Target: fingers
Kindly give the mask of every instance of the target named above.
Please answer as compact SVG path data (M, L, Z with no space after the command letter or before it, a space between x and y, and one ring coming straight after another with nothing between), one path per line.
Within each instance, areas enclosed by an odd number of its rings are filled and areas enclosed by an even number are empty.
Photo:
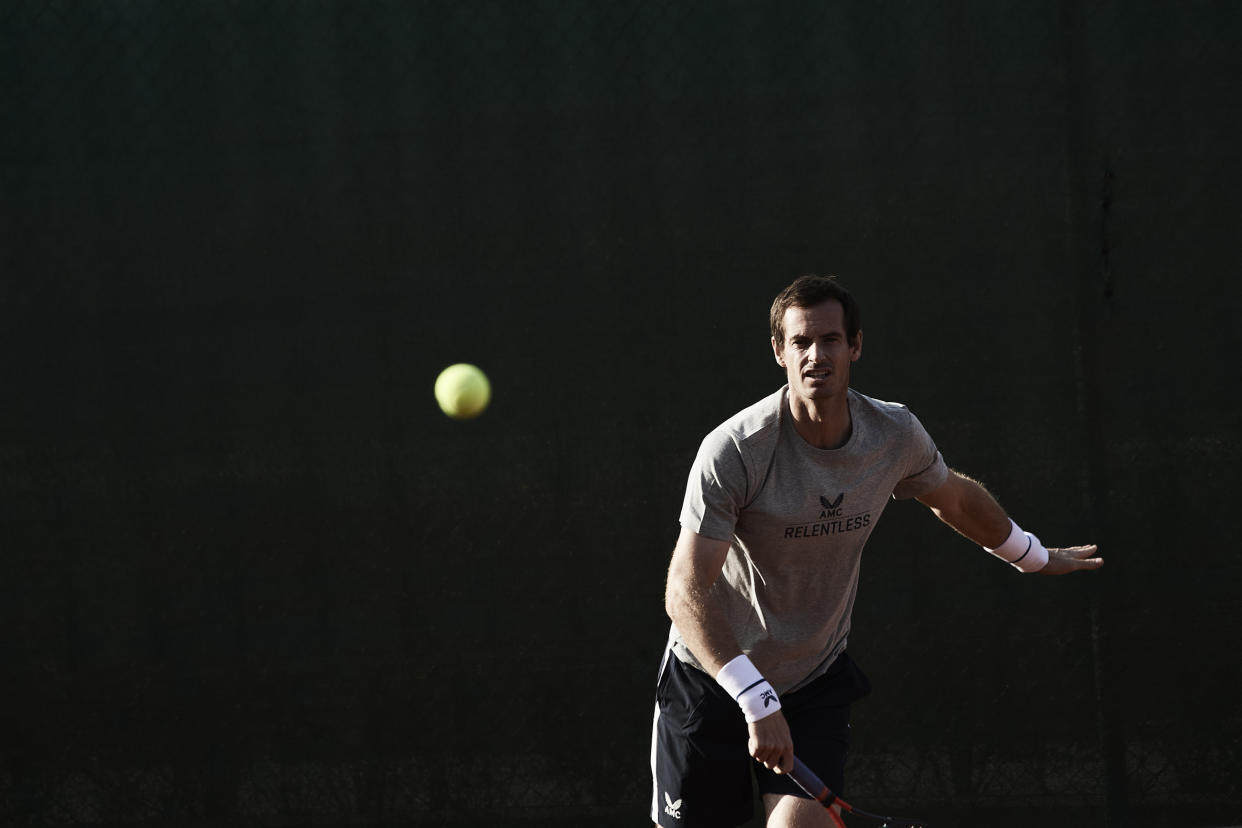
M1061 548L1050 550L1050 555L1055 553L1058 558L1075 561L1086 564L1093 563L1095 568L1103 564L1103 559L1097 556L1098 547L1095 545L1087 545L1085 546L1080 546Z
M776 773L781 774L789 773L792 770L794 753L793 755L792 744L773 751L764 760L760 760L764 766Z
M1098 547L1093 544L1089 545L1049 549L1049 561L1040 574L1056 575L1079 571L1100 569L1104 562L1102 558L1096 555Z
M1087 558L1085 559L1076 559L1072 561L1071 565L1067 571L1077 571L1094 570L1099 569L1103 566L1104 562L1102 558Z
M1058 552L1066 554L1076 558L1085 558L1094 555L1098 550L1098 546L1094 544L1089 545L1050 549L1049 552Z
M779 743L767 744L756 744L752 742L751 747L751 754L754 759L770 770L779 773L786 773L792 770L793 760L793 754L792 745Z
M758 761L771 771L780 774L785 774L792 771L793 763L793 752L791 748L786 750L773 752L765 754L763 758L755 757Z
M750 724L749 752L754 759L773 771L779 773L787 773L792 770L794 754L791 735L783 715L779 711L765 718Z
M791 772L793 768L793 763L794 755L791 747L788 751L783 754L780 762L777 767L772 768L776 773L783 774L787 774Z

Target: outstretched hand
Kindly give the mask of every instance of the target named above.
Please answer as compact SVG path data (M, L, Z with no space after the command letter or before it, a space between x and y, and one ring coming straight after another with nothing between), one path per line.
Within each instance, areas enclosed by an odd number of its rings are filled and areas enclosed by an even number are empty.
M1060 575L1083 570L1094 570L1103 567L1103 559L1097 555L1098 547L1094 545L1090 545L1048 549L1049 559L1046 565L1038 570L1038 574L1053 575Z

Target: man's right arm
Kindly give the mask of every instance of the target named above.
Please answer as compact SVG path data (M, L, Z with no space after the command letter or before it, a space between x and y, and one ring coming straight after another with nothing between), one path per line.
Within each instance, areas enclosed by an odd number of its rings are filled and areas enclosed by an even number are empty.
M721 572L729 550L730 542L710 539L683 527L675 547L669 569L665 600L666 611L681 635L684 642L710 675L714 677L723 666L742 652L729 626L720 602L712 600L712 592Z
M729 542L708 538L683 527L672 556L666 588L665 604L667 613L687 646L711 677L716 678L724 666L743 653L729 625L723 606L714 593L730 547ZM749 724L749 754L771 769L786 773L792 768L793 748L787 724L780 710Z

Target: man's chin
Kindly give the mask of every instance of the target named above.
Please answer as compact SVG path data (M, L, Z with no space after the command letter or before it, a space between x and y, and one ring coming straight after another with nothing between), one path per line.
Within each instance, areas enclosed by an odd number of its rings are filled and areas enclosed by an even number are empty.
M840 395L846 389L843 384L835 382L821 382L812 384L802 383L799 389L801 396L807 399L814 400L821 400L830 399Z

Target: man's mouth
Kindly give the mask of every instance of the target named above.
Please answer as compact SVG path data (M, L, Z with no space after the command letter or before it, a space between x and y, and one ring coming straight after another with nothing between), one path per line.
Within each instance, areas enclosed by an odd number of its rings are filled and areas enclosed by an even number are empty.
M820 380L827 379L832 373L830 369L817 369L803 373L805 378L811 380Z

